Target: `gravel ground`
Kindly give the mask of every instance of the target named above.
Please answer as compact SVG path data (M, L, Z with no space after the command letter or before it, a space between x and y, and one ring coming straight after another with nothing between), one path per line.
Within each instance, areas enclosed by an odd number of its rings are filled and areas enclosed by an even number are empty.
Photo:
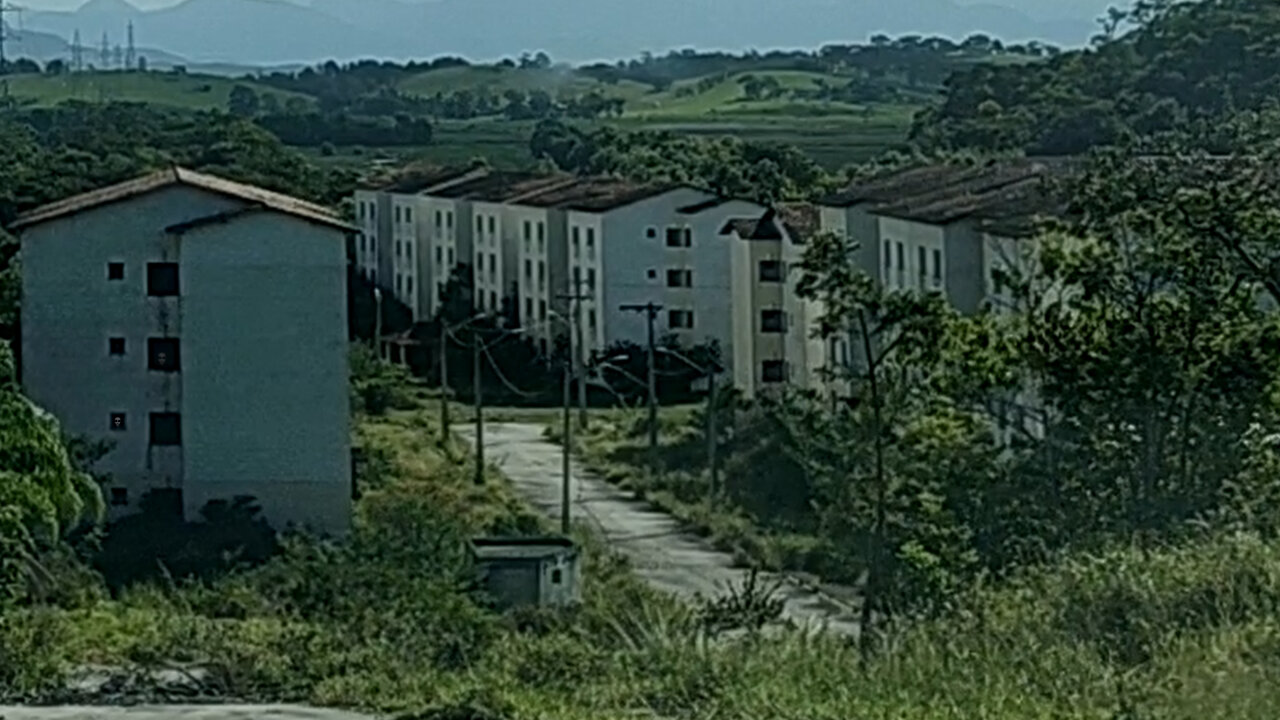
M589 522L609 545L629 558L638 575L658 589L689 597L698 594L710 596L720 593L730 583L740 583L745 573L733 566L732 556L714 548L707 541L682 529L675 519L634 498L583 468L576 460L571 463L571 518ZM526 500L553 518L560 518L562 483L562 447L545 439L542 425L522 423L486 423L485 428L486 460L501 469ZM778 577L784 582L781 594L786 602L784 616L802 625L827 627L831 631L855 636L858 628L855 607L792 577ZM474 445L474 428L467 426L457 428L458 435Z

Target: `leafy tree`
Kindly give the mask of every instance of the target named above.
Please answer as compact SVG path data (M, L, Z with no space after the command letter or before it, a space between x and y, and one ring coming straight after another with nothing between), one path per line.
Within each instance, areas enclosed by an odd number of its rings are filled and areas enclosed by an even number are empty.
M228 110L233 115L244 118L250 118L257 115L261 107L261 103L257 92L245 85L237 85L231 90L228 100Z

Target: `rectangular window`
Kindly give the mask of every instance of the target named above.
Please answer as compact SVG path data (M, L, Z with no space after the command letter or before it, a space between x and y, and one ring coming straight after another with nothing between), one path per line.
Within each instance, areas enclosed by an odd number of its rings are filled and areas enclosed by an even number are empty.
M668 324L671 329L692 329L694 325L694 319L692 311L682 310L670 310L668 316Z
M586 247L590 250L594 249L595 243L595 232L594 228L586 228Z
M532 222L526 220L523 224L523 238L525 242L526 250L530 247L529 243L532 237Z
M544 222L538 222L537 229L537 237L539 245L539 250L541 251L546 238L546 226Z
M476 230L477 234L483 233L483 223L484 219L483 216L476 216Z
M124 264L119 262L108 263L107 270L107 279L110 281L122 281L124 278Z
M499 306L497 297L495 292L491 291L489 295L489 301L491 310L495 311L495 312L499 310Z
M179 292L179 272L177 263L148 263L147 268L148 296L177 296Z
M151 413L150 418L150 445L155 446L181 446L181 416L176 413Z
M647 227L646 230L646 237L650 239L656 238L658 233L657 228L653 227Z
M786 333L786 320L784 312L780 310L773 309L761 311L761 332L766 333Z
M531 298L525 298L525 317L522 319L527 322L533 320L533 302Z
M128 495L128 491L126 488L114 487L110 489L110 498L112 506L126 506L129 504Z
M401 217L402 211L400 206L396 206L394 209L394 218L396 223L401 223Z
M762 363L762 381L765 383L781 383L785 381L786 377L786 366L784 361L780 360L767 360Z
M923 247L919 247L917 260L918 264L917 273L920 278L920 284L922 288L924 285L924 281L927 275L927 250Z
M149 370L172 373L180 371L180 355L179 340L175 338L148 338L148 366Z
M581 282L581 267L575 265L572 270L573 270L573 282L575 294L580 288Z
M595 310L590 310L588 314L589 320L589 327L594 330L597 326L597 315Z
M572 243L575 249L579 248L580 240L580 228L576 226L572 228Z
M897 269L901 272L905 270L905 246L903 242L898 242L896 248L896 255Z
M362 232L359 236L359 245L361 253L364 253L366 250L366 237Z
M438 246L435 248L436 252L436 261L437 265L443 265L443 251L442 247Z
M362 220L366 218L366 207L365 203L361 202L357 203L358 209L358 217Z
M454 215L452 211L448 211L446 214L446 228L452 229L453 227Z
M588 281L587 283L589 290L594 291L596 286L596 271L593 267L588 270Z
M525 259L525 277L531 281L532 277L533 269L532 260Z
M395 243L395 253L396 257L400 257L402 254L402 242L397 240Z
M683 238L685 247L692 247L692 228L686 227L683 231Z
M412 242L405 242L405 255L407 259L412 259L412 249L413 245Z
M455 254L453 249L449 247L447 254L448 262L451 267L454 265L455 259Z
M886 271L891 270L893 265L892 260L892 253L891 255L892 246L891 241L886 240L883 244L884 267Z
M412 208L405 207L404 212L404 219L406 223L412 223Z
M121 432L127 430L127 417L125 413L111 413L109 421L109 430L116 432Z
M434 215L435 225L437 229L443 228L443 215L442 211L437 210Z
M496 221L495 216L488 216L488 231L490 235L496 234Z
M547 317L547 305L546 301L539 301L539 319L542 321L546 321Z
M759 281L773 283L782 282L783 278L782 263L777 260L762 260L759 264Z
M936 283L940 283L942 279L942 251L935 249L933 252L933 278Z
M414 280L412 276L408 276L406 279L406 291L408 294L412 294L414 290Z
M669 227L666 231L666 239L665 243L667 247L682 247L684 242L684 235L681 228L677 227Z
M538 277L540 285L545 280L546 276L546 266L545 262L538 262Z
M667 286L670 288L688 288L692 287L692 271L685 269L669 269L667 272Z
M125 338L118 337L109 338L109 354L113 356L121 356L125 355L126 349L126 342Z
M395 289L397 294L403 294L403 286L402 277L398 272L395 277Z

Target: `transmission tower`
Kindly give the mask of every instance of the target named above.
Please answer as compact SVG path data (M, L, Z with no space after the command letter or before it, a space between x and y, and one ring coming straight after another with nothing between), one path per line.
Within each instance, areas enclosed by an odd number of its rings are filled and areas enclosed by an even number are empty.
M5 21L5 15L14 15L18 20L18 24L21 25L21 15L25 8L14 5L6 0L0 0L0 74L7 68L7 59L5 51L5 45L8 40L17 39L17 35Z
M127 49L125 57L125 69L129 71L135 70L137 65L137 57L135 41L135 31L133 22L130 21L127 28Z
M124 51L120 44L115 44L113 51L113 67L118 70L123 67L124 59Z
M104 31L101 41L100 52L100 69L104 71L109 67L110 61L110 48L108 34Z
M78 72L82 72L84 68L84 49L82 42L80 30L75 29L73 43L71 48L72 54L72 66L74 71Z

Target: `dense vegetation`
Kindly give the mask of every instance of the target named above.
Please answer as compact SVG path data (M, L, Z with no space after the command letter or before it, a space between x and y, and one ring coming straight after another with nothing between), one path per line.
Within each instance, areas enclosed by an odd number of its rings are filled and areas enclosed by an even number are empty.
M920 142L932 146L1022 150L1034 154L1073 154L1120 140L1129 133L1146 134L1175 129L1189 122L1216 123L1242 111L1261 110L1273 102L1280 68L1271 40L1280 29L1280 9L1271 4L1242 0L1205 0L1197 2L1142 1L1127 13L1114 13L1106 34L1090 49L1062 53L1041 64L981 64L948 79L945 102L918 115L912 135ZM1120 36L1117 29L1128 24L1135 28Z

